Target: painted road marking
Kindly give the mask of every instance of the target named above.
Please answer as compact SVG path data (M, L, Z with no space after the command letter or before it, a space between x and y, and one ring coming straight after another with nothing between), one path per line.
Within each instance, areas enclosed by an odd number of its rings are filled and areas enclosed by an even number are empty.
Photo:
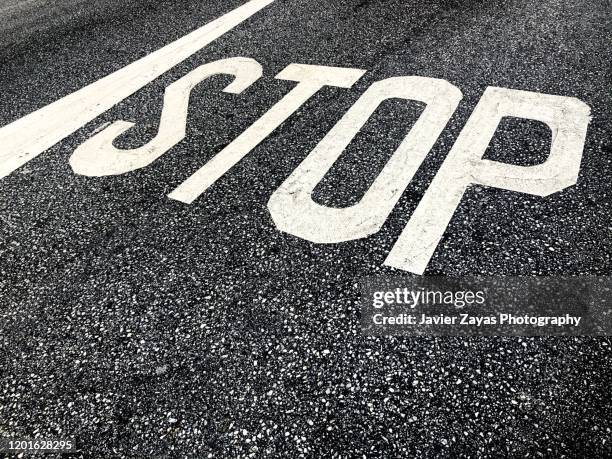
M467 187L477 184L545 197L575 184L578 177L587 129L590 119L590 108L583 102L575 98L493 87L488 87L439 170L384 263L389 266L419 274L424 272ZM514 117L541 121L549 126L552 133L550 154L544 163L533 166L518 166L482 159L502 117Z
M334 243L366 237L380 229L454 112L462 97L460 89L443 80L405 75L380 81L369 88L271 197L268 206L274 222L280 230L317 243ZM502 88L488 87L385 261L386 265L420 274L425 270L466 189L474 183L544 197L573 185L577 181L590 115L590 108L578 99ZM90 85L0 129L0 179L133 93L272 2L274 0L252 0L231 12L140 60ZM194 86L212 75L222 73L234 75L236 79L223 91L239 94L262 76L261 65L251 58L235 57L202 65L166 88L159 130L155 138L142 147L130 150L115 149L112 145L113 139L134 125L125 121L116 121L95 134L75 151L69 162L76 173L95 176L125 173L148 165L183 139L186 132L189 95ZM340 209L316 204L312 198L313 191L378 106L389 97L426 102L426 108L408 134L359 202L352 206ZM232 142L167 196L190 204L262 141L325 85L350 88L366 70L291 63L275 78L299 82L294 88ZM543 164L527 167L486 160L482 157L503 117L514 117L541 121L551 127L552 137L550 154Z
M262 76L262 66L253 59L236 57L217 61L202 65L168 86L165 91L162 111L158 131L155 137L146 144L138 148L127 150L117 148L112 144L116 138L133 127L135 123L124 121L116 121L81 144L69 159L74 172L85 176L101 176L122 174L147 166L185 138L186 132L189 100L192 89L207 78L219 74L227 74L235 77L232 83L223 89L223 92L239 94Z
M252 0L166 46L127 66L95 82L0 129L0 178L4 177L34 158L126 98L238 25L274 1L275 0Z
M277 128L281 124L324 86L334 86L344 88L350 88L366 71L358 69L299 64L290 64L275 77L279 79L297 81L298 85L294 88L247 129L203 166L167 196L186 203L191 203Z
M388 78L372 84L361 97L275 192L271 196L268 207L275 224L281 230L316 243L334 243L362 238L379 231L421 164L443 130L462 98L462 93L458 88L443 80L416 76ZM335 208L318 204L312 198L313 191L380 104L384 101L392 98L421 101L427 105L420 117L359 202L349 207Z

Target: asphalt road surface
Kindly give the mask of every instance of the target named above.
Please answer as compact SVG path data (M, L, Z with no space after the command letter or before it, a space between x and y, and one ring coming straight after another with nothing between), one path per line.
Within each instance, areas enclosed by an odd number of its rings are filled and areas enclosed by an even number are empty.
M0 437L76 437L83 457L604 457L612 455L612 344L610 338L453 338L363 337L359 326L359 280L369 275L414 275L383 264L487 86L580 98L592 111L577 184L545 197L482 186L469 187L424 272L429 275L612 275L612 6L610 1L353 0L337 1L276 0L0 180ZM462 90L463 100L380 230L366 238L330 244L314 243L277 229L266 206L272 194L373 82L409 74L445 80ZM10 1L0 6L0 125L7 125L122 68L240 6L244 1ZM239 95L220 92L232 79L219 74L201 83L191 93L185 138L147 167L119 175L95 177L73 173L69 160L76 148L116 119L137 123L114 144L125 149L145 145L158 131L165 88L201 64L238 56L256 59L264 75ZM351 88L323 87L190 205L167 196L289 92L297 83L273 78L291 63L363 69L367 71ZM357 204L423 110L424 105L396 98L383 102L314 191L314 201L334 208ZM507 118L499 125L485 157L525 167L543 162L549 154L552 133L543 123Z

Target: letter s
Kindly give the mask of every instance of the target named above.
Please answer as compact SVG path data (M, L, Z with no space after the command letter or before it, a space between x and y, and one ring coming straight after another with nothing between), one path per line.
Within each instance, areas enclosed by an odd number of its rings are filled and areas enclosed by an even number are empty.
M189 99L192 89L205 79L218 74L226 74L235 76L234 81L222 90L223 92L239 94L260 78L262 74L262 66L253 59L241 57L235 57L216 61L202 65L168 86L164 95L164 102L157 135L146 144L138 148L127 150L115 148L112 143L117 137L133 127L134 123L122 120L116 121L80 145L74 152L69 161L74 172L85 176L101 176L122 174L147 166L185 138Z

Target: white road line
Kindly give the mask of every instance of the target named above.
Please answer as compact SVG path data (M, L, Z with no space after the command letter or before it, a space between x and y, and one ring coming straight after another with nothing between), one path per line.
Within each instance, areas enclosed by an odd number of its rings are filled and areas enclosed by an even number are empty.
M0 129L0 178L5 177L78 129L146 85L273 2L275 0L252 0L247 3L139 60L95 82Z

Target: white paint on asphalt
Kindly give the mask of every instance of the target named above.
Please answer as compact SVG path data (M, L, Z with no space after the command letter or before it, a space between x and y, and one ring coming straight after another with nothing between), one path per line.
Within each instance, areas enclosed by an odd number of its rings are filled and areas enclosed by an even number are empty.
M386 79L373 84L274 193L269 200L268 207L276 226L281 230L316 243L333 243L362 238L379 231L388 216L446 125L462 98L462 93L458 88L443 80L416 76L405 76ZM312 192L382 102L392 98L422 101L427 105L420 117L359 202L349 207L334 208L317 204L312 198Z
M414 213L385 261L386 265L419 274L423 273L457 207L467 187L477 184L545 197L573 185L577 182L587 129L590 119L590 109L586 104L574 98L493 87L488 87ZM482 158L500 122L503 117L515 117L541 121L550 127L552 134L550 154L544 163L529 167L506 164Z
M124 150L114 147L113 142L116 138L134 126L134 123L120 120L113 123L80 145L70 158L70 163L75 173L90 176L100 176L121 174L147 166L179 142L185 138L190 94L194 87L204 80L214 75L221 74L233 75L236 79L222 91L238 95L262 76L262 66L253 59L237 57L221 60L202 65L168 86L165 91L163 107L157 135L146 144L138 148Z
M372 85L271 197L268 206L275 223L281 230L314 242L331 243L363 238L379 230L455 110L462 96L459 89L442 80L422 77L395 77ZM590 114L590 108L578 99L502 88L488 87L431 184L385 261L386 265L420 274L424 272L467 187L476 184L544 197L573 185L577 181ZM0 129L0 178L6 176L94 119L270 4L275 0L252 0L151 54ZM261 66L252 59L236 57L202 65L166 88L159 130L155 138L142 147L129 150L116 149L112 144L117 137L132 127L133 123L121 120L106 126L78 148L69 161L76 173L93 176L119 174L145 167L183 139L185 135L190 91L202 80L218 73L232 74L237 78L223 91L241 93L262 75ZM352 206L340 209L319 205L312 200L312 192L382 101L393 97L426 102L426 109L359 202ZM238 137L167 196L190 204L236 164L324 86L351 87L366 71L358 69L299 64L286 66L275 78L298 82L295 87ZM552 137L550 155L543 164L525 167L483 159L484 154L502 118L508 116L541 121L551 127Z
M78 129L195 53L268 5L275 0L252 0L221 17L188 34L172 43L121 69L83 88L0 129L0 178L6 176Z
M275 77L279 79L288 80L299 82L294 88L247 129L203 166L168 195L171 198L186 203L191 203L277 128L282 123L297 110L311 97L325 86L334 86L344 88L349 88L364 74L365 70L300 64L290 64Z

